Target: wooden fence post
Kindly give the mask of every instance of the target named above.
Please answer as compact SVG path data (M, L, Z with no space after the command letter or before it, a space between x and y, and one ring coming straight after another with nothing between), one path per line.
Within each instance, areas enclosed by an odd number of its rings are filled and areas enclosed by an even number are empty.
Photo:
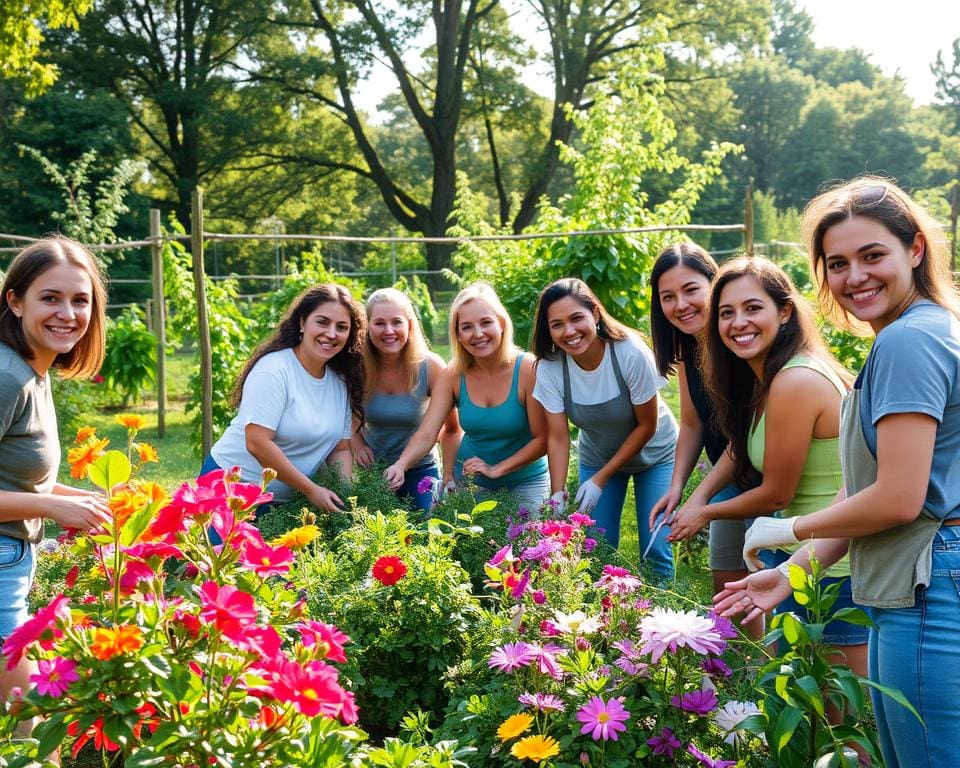
M205 291L205 280L203 242L203 214L202 191L199 187L192 193L191 222L191 247L197 309L197 341L200 351L201 377L201 426L202 456L207 457L212 446L212 354Z
M753 254L754 240L754 221L752 191L752 181L750 181L746 188L744 202L744 248L745 254L749 256Z
M161 240L161 218L159 209L153 208L150 211L150 228L152 271L152 304L153 330L157 340L156 372L158 421L158 437L163 438L165 434L166 392L165 365L165 296L163 272L163 246Z

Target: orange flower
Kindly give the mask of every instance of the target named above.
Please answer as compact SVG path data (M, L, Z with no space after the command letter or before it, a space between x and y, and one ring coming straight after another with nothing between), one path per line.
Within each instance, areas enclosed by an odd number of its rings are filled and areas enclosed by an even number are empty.
M155 482L149 481L134 481L132 484L133 488L147 498L148 503L158 506L165 504L168 500L169 496L164 488Z
M103 455L106 447L109 443L109 439L98 439L94 437L78 447L69 449L67 459L71 469L71 476L76 479L81 479L85 477L89 466L98 458Z
M141 442L136 445L139 453L139 459L140 463L157 462L159 461L158 453L154 447L150 444Z
M101 661L106 661L118 655L136 652L143 646L143 637L139 627L131 625L119 625L112 628L98 628L94 631L90 649L93 655Z
M85 426L78 429L75 440L75 445L80 445L86 442L91 438L96 437L96 428L88 426Z
M129 517L140 510L149 503L148 498L144 495L133 490L124 489L118 491L112 495L108 502L110 508L114 515L118 528L123 526Z
M116 422L127 429L129 431L138 431L142 429L146 426L146 419L144 416L133 414L122 414L116 416Z

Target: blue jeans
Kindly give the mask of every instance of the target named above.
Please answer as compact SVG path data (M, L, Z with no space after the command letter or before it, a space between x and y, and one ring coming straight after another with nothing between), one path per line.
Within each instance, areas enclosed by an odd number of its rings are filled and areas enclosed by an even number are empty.
M398 498L412 498L415 508L423 512L429 512L434 500L434 488L428 489L422 493L418 492L417 487L423 479L429 477L434 478L439 485L440 475L436 463L418 468L406 469L404 483L397 492Z
M18 538L0 535L0 607L0 639L4 639L29 618L27 598L34 577L36 558L36 545Z
M212 457L209 453L203 461L198 477L221 468ZM270 509L274 502L269 502L258 506L254 512L254 515L250 522L255 524L257 518L263 513ZM212 545L219 545L223 543L222 539L212 526L207 531Z
M926 725L925 729L909 711L894 701L871 689L881 751L887 768L930 768L957 765L960 746L960 705L956 699L960 690L960 644L957 639L960 622L960 526L940 528L933 543L931 584L916 588L914 607L892 609L872 608L871 612L877 627L869 633L869 676L875 681L900 690L917 710Z
M645 550L650 540L651 532L648 526L649 512L653 506L669 489L674 467L673 459L633 474L615 473L603 488L598 504L591 513L598 526L606 530L604 537L615 548L619 547L621 518L625 500L628 481L633 478L640 555ZM659 530L656 540L646 557L659 578L671 579L675 573L671 546L667 539L671 528L666 524ZM581 484L598 472L600 468L580 464L579 469L579 480Z

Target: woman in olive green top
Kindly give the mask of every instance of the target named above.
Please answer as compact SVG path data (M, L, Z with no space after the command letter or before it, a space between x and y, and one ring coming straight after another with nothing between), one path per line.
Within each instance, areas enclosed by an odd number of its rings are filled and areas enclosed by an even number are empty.
M24 249L9 266L0 297L0 639L5 639L28 618L27 597L34 572L36 547L43 534L43 518L51 519L63 527L90 531L109 519L109 509L103 496L62 485L55 481L61 455L56 418L50 390L50 368L57 368L65 378L95 375L103 359L105 290L95 259L83 246L63 238L47 238ZM14 686L28 687L33 663L23 659L10 670L6 661L0 658L0 697L5 698Z
M840 405L851 381L848 373L830 356L813 323L812 311L783 270L764 258L739 258L722 265L713 284L708 328L706 384L716 405L717 419L732 448L678 512L673 524L673 540L688 538L711 520L762 516L777 513L784 517L808 514L830 505L842 485L838 437ZM846 622L830 622L823 639L844 649L842 661L860 674L866 674L866 629ZM761 485L729 500L708 505L709 498L733 476L740 480L752 468L763 473ZM828 581L842 583L836 607L853 606L849 588L849 565L843 560L832 567ZM784 603L777 611L793 611L803 616L802 606ZM791 550L774 552L774 564L787 560Z

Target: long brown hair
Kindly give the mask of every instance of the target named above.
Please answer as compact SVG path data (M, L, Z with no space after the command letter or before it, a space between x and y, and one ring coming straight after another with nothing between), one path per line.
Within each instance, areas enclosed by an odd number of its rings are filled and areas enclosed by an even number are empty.
M907 248L912 246L917 235L921 234L924 244L924 253L918 265L912 269L914 286L918 295L948 309L960 319L960 302L949 272L949 245L942 227L904 191L887 179L873 176L861 176L818 195L804 208L802 227L813 271L819 284L819 301L823 313L841 326L851 330L864 331L864 324L851 317L833 298L826 277L826 264L823 241L827 231L837 224L856 216L870 218L881 224Z
M89 378L99 371L104 357L106 328L105 312L107 296L101 263L82 243L56 235L46 237L26 247L15 257L6 273L0 297L0 339L26 360L33 360L33 353L23 332L22 321L12 310L8 303L8 292L21 299L35 280L50 269L60 264L67 264L78 268L89 276L92 292L89 322L86 331L69 352L57 355L52 364L64 378Z
M338 303L346 309L350 318L350 328L345 345L326 365L345 381L352 413L362 426L364 419L364 389L365 371L362 348L365 329L365 316L360 306L343 286L332 284L318 284L302 292L294 301L284 315L275 333L259 345L238 377L231 395L231 404L235 407L239 406L245 380L256 363L267 354L284 349L292 349L300 343L302 336L301 325L321 304Z
M798 292L788 275L774 263L764 258L751 256L736 258L721 265L711 289L709 319L704 360L704 381L713 402L715 426L729 441L735 464L734 479L742 486L746 486L751 467L747 452L748 436L758 409L764 401L774 377L790 359L799 354L818 359L834 371L849 386L851 376L832 356L823 341L815 324L811 306ZM745 276L754 276L779 311L789 305L792 309L788 318L780 327L765 359L762 379L758 380L748 363L735 355L722 341L719 330L719 309L721 292L726 285Z

